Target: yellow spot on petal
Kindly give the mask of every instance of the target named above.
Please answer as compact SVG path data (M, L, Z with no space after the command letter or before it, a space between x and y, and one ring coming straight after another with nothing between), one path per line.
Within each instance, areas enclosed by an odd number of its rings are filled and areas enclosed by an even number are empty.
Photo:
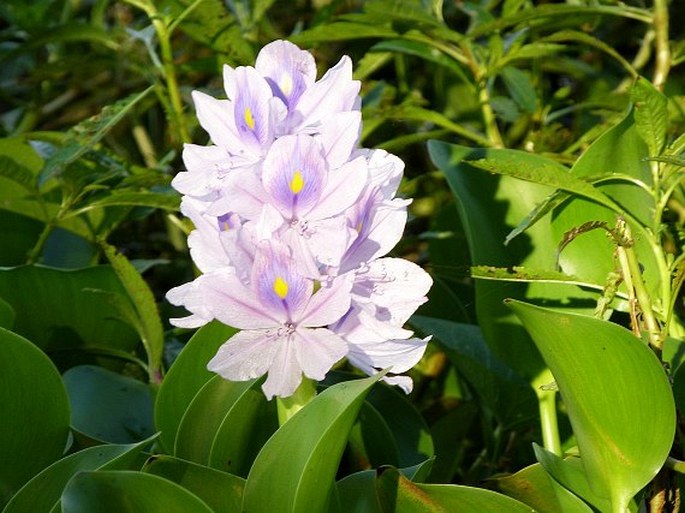
M292 91L293 87L293 82L291 76L286 73L281 76L279 86L281 90L286 97L289 97Z
M255 126L255 121L250 108L246 106L244 113L244 120L248 127L252 130L254 130Z
M277 276L273 284L273 289L276 294L280 299L284 299L287 295L288 291L288 283L279 276Z
M291 190L294 194L298 194L302 190L304 186L304 180L300 171L296 170L293 175L292 179L290 182L290 186Z

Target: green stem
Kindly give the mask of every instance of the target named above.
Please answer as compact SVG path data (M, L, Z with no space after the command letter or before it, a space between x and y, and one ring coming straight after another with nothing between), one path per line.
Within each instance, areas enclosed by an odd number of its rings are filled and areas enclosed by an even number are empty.
M662 90L667 79L671 66L671 57L669 43L669 17L667 0L654 0L654 4L653 25L655 33L655 48L656 58L654 75L652 80L654 85L657 89Z
M285 424L289 419L310 402L316 396L316 385L314 381L303 376L302 382L291 396L284 398L277 397L277 405L279 424L281 426Z
M548 384L553 383L554 377L549 369L545 369L531 383L537 395L541 426L543 445L547 450L559 456L562 456L562 450L558 427L558 421L556 405L556 390L545 389Z
M495 148L502 148L505 146L497 125L495 116L490 103L490 97L486 82L483 80L479 82L478 99L482 115L486 133Z
M673 470L678 473L685 474L685 461L679 460L675 458L669 456L666 461L665 464L666 467Z
M183 105L176 75L170 39L171 33L168 29L164 19L163 19L156 13L151 18L159 40L162 63L167 92L171 103L171 116L177 130L180 142L190 142L190 138L183 111Z
M27 264L32 264L36 263L42 252L44 246L50 234L55 226L54 220L50 220L52 221L47 222L42 230L36 243L33 247L29 252L27 256Z
M650 296L642 277L639 263L632 243L633 239L630 230L629 225L625 224L623 228L623 238L630 243L618 248L619 258L624 274L624 280L627 286L633 289L648 331L648 337L650 345L660 351L662 347L661 329L655 317Z

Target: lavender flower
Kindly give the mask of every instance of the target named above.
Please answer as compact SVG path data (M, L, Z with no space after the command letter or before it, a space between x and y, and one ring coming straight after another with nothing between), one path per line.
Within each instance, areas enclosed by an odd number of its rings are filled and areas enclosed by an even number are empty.
M224 68L225 101L197 92L193 94L199 120L212 139L210 146L186 145L183 156L187 170L178 174L171 184L183 194L182 211L196 226L189 238L190 255L203 274L191 282L168 291L167 300L190 311L186 318L171 319L176 326L197 327L215 319L242 330L225 343L207 367L229 380L246 380L268 374L263 389L267 397L287 397L295 391L303 376L318 381L343 357L369 375L389 366L394 374L406 372L422 358L428 339L417 339L402 326L424 300L433 281L419 266L405 260L385 257L402 236L409 201L394 197L403 173L403 161L384 151L358 148L361 125L359 83L352 79L352 62L346 57L316 81L316 66L311 54L286 41L276 41L262 48L254 67ZM412 384L410 377L391 375L384 379L410 392Z

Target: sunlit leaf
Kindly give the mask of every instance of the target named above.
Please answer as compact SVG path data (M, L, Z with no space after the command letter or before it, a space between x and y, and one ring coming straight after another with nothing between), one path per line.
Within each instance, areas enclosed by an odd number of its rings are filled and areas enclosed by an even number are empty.
M610 500L614 511L623 511L633 496L655 476L665 461L671 448L675 431L675 407L671 390L664 370L652 351L629 331L612 323L591 317L554 311L511 300L508 304L521 319L552 371L567 409L590 486L594 492Z
M283 425L269 440L258 455L247 479L243 507L243 511L271 513L277 511L284 513L325 511L343 450L349 433L365 397L371 387L382 375L369 378L336 384L325 390Z

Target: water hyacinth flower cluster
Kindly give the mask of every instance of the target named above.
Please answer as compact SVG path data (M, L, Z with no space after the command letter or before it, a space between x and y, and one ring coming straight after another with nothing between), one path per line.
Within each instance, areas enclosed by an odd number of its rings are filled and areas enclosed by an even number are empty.
M228 380L242 381L268 374L262 388L267 398L291 396L304 377L320 381L336 362L344 358L369 375L390 367L386 381L411 391L412 380L403 374L422 358L428 339L417 338L402 326L424 301L432 282L427 273L410 261L386 256L401 238L406 221L408 200L395 197L403 172L403 161L385 151L359 148L361 125L359 82L352 79L352 63L346 55L317 81L314 57L288 41L275 41L261 49L254 67L224 67L225 99L217 99L196 90L193 94L198 119L211 138L210 146L185 145L183 159L187 170L179 173L171 183L183 196L180 210L195 223L188 240L192 259L203 274L191 282L168 291L169 302L186 307L191 315L171 320L176 326L194 328L215 319L241 330L221 347L207 367Z

